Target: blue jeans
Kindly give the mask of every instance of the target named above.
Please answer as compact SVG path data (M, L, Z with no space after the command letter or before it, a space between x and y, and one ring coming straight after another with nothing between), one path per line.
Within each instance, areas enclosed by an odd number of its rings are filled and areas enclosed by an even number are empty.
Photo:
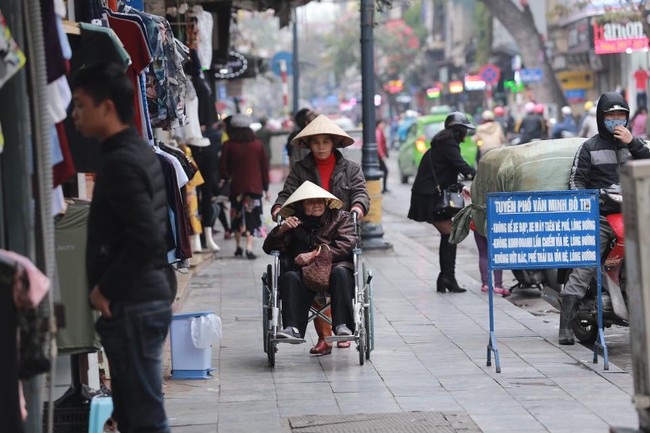
M123 303L111 303L112 319L99 318L95 326L109 360L114 409L113 416L121 433L171 433L165 412L162 390L162 364L163 346L172 318L170 303L165 300L133 304Z

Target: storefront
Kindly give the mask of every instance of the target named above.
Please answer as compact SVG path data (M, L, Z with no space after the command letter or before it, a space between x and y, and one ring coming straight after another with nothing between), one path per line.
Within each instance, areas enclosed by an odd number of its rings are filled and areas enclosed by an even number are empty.
M95 313L90 310L84 265L86 224L94 177L99 158L99 143L78 133L71 118L72 94L69 83L79 69L106 62L119 63L133 83L135 116L134 128L166 167L167 195L172 237L168 241L168 261L178 269L189 267L188 260L201 245L201 197L194 192L196 186L212 181L210 174L199 180L204 161L211 166L213 155L209 149L217 147L218 134L211 134L216 120L214 83L208 71L212 67L214 14L195 5L168 19L111 1L112 8L103 8L101 1L32 0L24 2L0 0L3 74L0 78L0 94L4 103L0 109L0 210L0 284L4 284L0 328L6 340L14 343L17 327L21 333L20 345L10 344L0 356L3 372L0 389L4 418L3 431L20 433L45 431L48 411L56 421L57 410L42 403L55 400L60 396L46 388L46 377L53 386L56 382L56 351L65 358L62 365L71 370L72 384L65 397L68 408L83 400L81 382L99 390L98 342L94 329ZM31 294L36 288L26 265L32 262L51 282L47 296L35 305L19 305L15 300L21 289ZM16 366L17 352L25 350L27 340L34 340L33 354L37 368L27 368L24 360ZM55 306L59 325L67 324L56 332ZM19 399L21 385L25 400ZM20 254L20 260L9 252Z

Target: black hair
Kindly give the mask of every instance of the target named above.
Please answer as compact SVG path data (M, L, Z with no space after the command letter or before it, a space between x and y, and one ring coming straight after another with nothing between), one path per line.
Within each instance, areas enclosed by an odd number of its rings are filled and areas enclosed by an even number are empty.
M91 97L96 106L103 101L108 99L112 101L116 109L120 121L125 124L131 124L135 118L134 99L134 90L132 82L121 66L115 63L99 63L91 66L82 68L77 72L72 81L72 90L81 89Z
M297 125L301 128L305 128L307 120L307 116L312 112L309 108L303 108L299 110L294 114L294 120Z

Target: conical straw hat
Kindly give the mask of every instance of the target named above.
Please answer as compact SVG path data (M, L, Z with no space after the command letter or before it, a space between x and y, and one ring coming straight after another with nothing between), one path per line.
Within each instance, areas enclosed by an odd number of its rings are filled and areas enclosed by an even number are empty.
M334 209L340 209L343 205L342 201L324 189L309 181L305 181L287 200L282 207L279 212L282 217L286 218L294 214L294 204L303 200L321 198L326 199L329 208Z
M321 114L312 121L299 133L292 139L291 144L302 147L309 147L308 141L309 137L317 135L326 134L333 136L335 147L346 147L354 143L354 139L327 117Z

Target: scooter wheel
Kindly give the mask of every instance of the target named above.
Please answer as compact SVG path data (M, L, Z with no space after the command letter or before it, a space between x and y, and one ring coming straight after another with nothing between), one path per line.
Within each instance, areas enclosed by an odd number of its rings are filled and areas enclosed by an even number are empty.
M584 344L593 344L597 340L598 334L598 328L596 324L586 320L581 320L577 319L572 322L572 329L577 340Z

